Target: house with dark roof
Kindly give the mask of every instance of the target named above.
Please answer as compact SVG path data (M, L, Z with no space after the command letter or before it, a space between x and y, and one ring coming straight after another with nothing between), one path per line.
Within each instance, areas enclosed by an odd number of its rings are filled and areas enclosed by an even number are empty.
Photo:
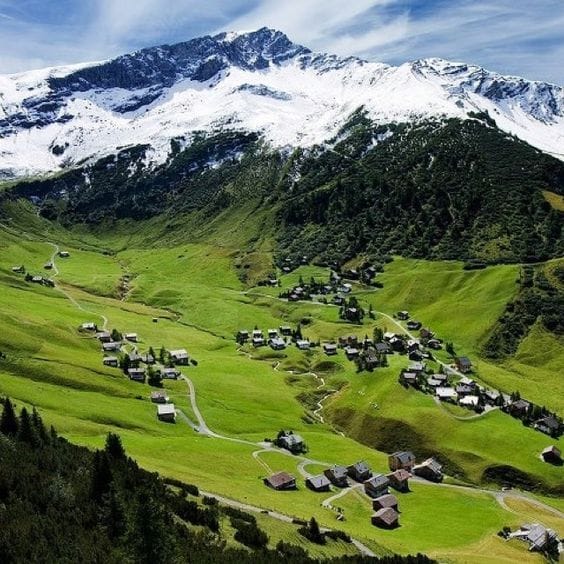
M468 373L472 371L473 367L472 363L468 357L463 356L461 357L455 357L455 363L456 365L458 370L463 373Z
M561 429L562 425L558 419L553 415L549 415L538 420L534 423L533 427L538 430L549 435L554 436L560 434Z
M107 331L102 331L98 333L97 333L96 337L100 342L105 343L109 342L112 340L111 333Z
M407 322L406 326L409 331L413 331L418 330L422 327L422 323L419 321L415 320L411 320Z
M399 524L399 513L392 508L383 508L373 514L371 520L372 524L381 528L390 529L396 528Z
M305 449L305 442L300 435L288 432L279 436L277 440L277 446L285 449L295 454L303 452Z
M535 523L522 525L519 530L509 535L510 538L517 538L526 542L528 542L530 551L538 551L540 552L545 551L550 542L558 541L558 533L539 524Z
M429 458L420 464L413 467L413 473L417 476L433 482L441 482L443 478L442 465L433 458Z
M398 501L395 495L391 494L386 494L373 499L373 507L374 511L378 511L384 508L390 507L398 512Z
M399 469L386 475L390 483L390 486L396 490L401 492L405 492L409 491L409 479L411 475L407 470Z
M373 498L379 497L388 493L389 479L383 474L376 474L364 482L364 487L365 493L369 496Z
M388 456L388 461L390 470L395 471L393 470L404 469L410 471L413 467L415 465L416 459L415 455L410 451L398 451Z
M289 326L280 326L279 328L281 336L291 336L292 334L292 328Z
M396 317L400 320L408 320L409 318L409 312L404 310L397 313Z
M102 345L102 350L105 352L115 352L120 351L122 344L119 342L111 341L113 342L103 342Z
M305 482L307 487L313 491L318 492L325 492L329 491L331 483L329 479L323 474L312 476L308 477Z
M359 357L360 352L357 348L349 346L348 346L344 349L347 359L351 361Z
M338 487L348 487L348 469L344 466L335 465L324 471L324 475L330 480L332 484Z
M557 465L561 465L563 461L561 451L554 445L552 445L547 447L542 451L541 456L545 462Z
M295 477L286 472L282 471L283 472L278 472L268 477L263 480L265 484L273 489L278 491L283 490L289 490L296 489L296 481Z
M360 461L347 467L347 472L349 476L358 482L363 482L371 477L372 475L371 469L365 461Z
M250 335L248 330L239 330L236 335L236 339L238 343L243 343L249 340Z
M528 411L530 407L530 403L522 399L519 399L514 401L510 404L508 408L508 412L514 417L521 418L527 415Z
M311 347L310 341L305 339L301 339L296 341L296 345L299 350L305 351L310 350L310 345Z

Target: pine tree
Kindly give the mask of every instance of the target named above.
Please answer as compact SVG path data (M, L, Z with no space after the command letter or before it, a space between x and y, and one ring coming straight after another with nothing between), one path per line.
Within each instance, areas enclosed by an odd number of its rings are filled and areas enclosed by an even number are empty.
M32 411L31 421L34 428L35 429L41 443L45 444L45 443L49 442L49 436L41 418L35 406Z
M126 457L125 449L124 448L119 435L110 432L107 436L105 444L105 451L111 458L118 459L125 459Z
M109 493L110 486L113 478L108 457L105 451L95 451L91 480L90 494L93 500L101 501L105 494Z
M10 399L6 398L4 401L4 407L1 419L0 420L0 432L6 435L11 436L16 436L19 427L18 420L16 416L15 411Z
M39 445L39 437L32 424L32 420L27 408L23 407L20 413L19 423L18 438L19 440L28 444L35 447Z

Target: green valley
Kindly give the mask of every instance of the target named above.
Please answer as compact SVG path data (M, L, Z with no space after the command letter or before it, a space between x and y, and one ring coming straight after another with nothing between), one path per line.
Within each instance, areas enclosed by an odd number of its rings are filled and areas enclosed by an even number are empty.
M198 486L206 492L266 512L258 520L273 539L289 539L317 555L354 554L350 546L336 544L324 551L310 544L288 524L278 525L273 515L280 514L303 521L315 517L322 526L345 531L375 555L422 553L441 560L467 563L469 554L480 555L480 562L540 561L523 543L495 536L505 526L516 527L531 520L562 529L562 468L542 462L539 454L549 443L562 447L562 439L548 437L498 409L473 417L474 412L436 402L432 396L398 384L398 374L410 363L406 354L389 355L387 366L363 373L342 352L327 357L320 346L302 352L293 344L282 350L235 343L238 330L298 328L311 343L335 341L343 335L372 336L375 331L406 333L405 324L393 316L405 309L474 362L476 381L508 393L519 389L521 396L561 414L564 408L560 368L564 360L563 340L537 323L520 344L515 355L495 361L484 356L483 347L506 306L517 294L520 265L496 265L478 270L465 270L461 262L394 257L376 277L382 288L351 281L352 292L363 309L375 311L358 326L339 319L339 307L322 301L290 301L277 297L303 280L329 280L330 268L305 264L286 273L275 267L276 238L270 229L261 229L264 216L243 205L227 219L206 224L195 214L174 216L175 228L166 227L162 216L133 223L126 220L103 227L63 226L34 215L27 203L6 204L0 227L0 352L0 394L10 397L19 406L36 406L44 420L72 442L93 448L102 446L108 431L119 433L128 453L144 468ZM398 494L401 512L399 529L387 531L371 525L372 504L359 486L320 494L306 489L304 478L334 465L366 460L375 472L388 472L388 453L409 449L421 460L432 455L440 460L447 476L441 485L415 479L408 494ZM157 420L148 384L130 381L120 369L103 366L99 340L77 329L84 321L139 336L138 350L187 349L195 363L180 369L187 379L163 380L164 388L178 411L175 425ZM269 443L281 429L291 430L305 438L308 452L296 456ZM296 476L299 489L285 492L268 489L261 480L279 470ZM500 490L503 483L491 468L509 467L528 483L530 491ZM11 268L23 264L28 273L52 277L55 288L31 283ZM276 276L280 286L254 285L270 273ZM451 363L443 349L435 354L437 361ZM54 270L45 273L44 266L53 256ZM68 259L57 256L56 249L69 252ZM429 362L438 372L439 362Z

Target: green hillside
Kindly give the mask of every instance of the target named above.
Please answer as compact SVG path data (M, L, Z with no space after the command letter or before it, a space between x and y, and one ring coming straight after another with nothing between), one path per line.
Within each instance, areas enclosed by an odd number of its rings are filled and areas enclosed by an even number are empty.
M562 469L539 461L539 452L550 443L562 444L498 411L470 421L461 420L428 396L399 386L397 375L408 359L394 354L388 367L361 374L341 353L329 359L317 348L306 354L292 347L280 352L236 346L234 335L239 329L270 328L301 323L303 333L313 341L323 341L350 333L371 335L375 327L400 331L388 315L405 308L475 362L479 380L509 392L519 388L523 396L562 413L561 393L546 394L546 387L562 388L556 367L564 361L561 338L536 323L514 355L497 361L482 357L483 346L507 304L518 294L518 266L502 265L475 271L464 270L462 263L395 258L378 277L383 288L354 285L353 292L367 310L371 303L377 315L358 328L339 319L337 307L309 302L288 303L277 295L302 279L328 279L328 268L305 265L280 277L280 289L252 285L274 269L275 235L260 212L241 204L234 212L207 224L191 215L186 220L194 235L179 228L167 229L162 216L138 223L122 222L95 228L76 226L69 230L31 215L27 207L13 204L3 212L13 221L2 220L0 264L0 314L3 330L0 334L0 393L12 397L18 405L36 406L44 419L74 443L100 448L108 431L119 433L127 450L142 467L197 485L209 492L303 520L314 516L322 525L342 529L378 554L424 552L435 558L463 562L475 550L486 561L537 561L522 543L505 543L494 534L505 525L515 526L531 518L554 525L556 506L562 510ZM470 489L416 483L411 494L401 496L401 528L387 532L370 525L371 503L355 489L332 503L344 511L345 520L337 523L335 511L320 504L336 493L316 494L305 488L302 471L318 472L329 464L367 460L376 471L387 471L387 453L399 448L412 448L419 457L434 455L442 460L448 473L469 485ZM76 330L85 320L101 324L107 318L107 328L140 334L140 350L186 348L198 364L185 369L195 391L196 406L214 436L193 430L189 423L199 425L186 381L164 381L165 389L181 413L175 426L159 422L149 398L150 386L129 381L119 370L103 366L99 343ZM505 492L502 500L518 508L510 511L493 495L500 487L486 480L486 469L508 464L529 478L532 489L550 506L534 505L536 498ZM264 438L274 438L280 429L292 429L303 436L309 448L305 459L288 455L264 444ZM29 273L45 274L43 266L55 252L54 244L70 252L69 259L56 258L55 289L32 284L10 269L23 263ZM297 492L276 492L265 487L260 480L276 469L290 471L299 479ZM278 536L295 539L295 531L287 530ZM316 402L330 393L319 412ZM461 527L445 527L445 523L459 523Z

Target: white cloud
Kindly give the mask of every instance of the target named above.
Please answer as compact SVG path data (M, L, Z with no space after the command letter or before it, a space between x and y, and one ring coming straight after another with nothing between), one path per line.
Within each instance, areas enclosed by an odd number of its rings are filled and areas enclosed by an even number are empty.
M417 58L433 56L478 63L494 70L564 83L563 53L564 47L564 0L537 0L533 3L514 0L429 0L421 11L421 0L414 1L411 10L409 0L101 0L21 0L21 9L11 0L0 0L0 72L13 72L39 66L104 59L150 45L180 41L221 30L251 30L266 26L284 31L291 39L315 50L332 52L342 56L355 55L395 64ZM73 10L72 17L66 18L64 13L47 23L25 10L29 5L54 7L64 5Z

